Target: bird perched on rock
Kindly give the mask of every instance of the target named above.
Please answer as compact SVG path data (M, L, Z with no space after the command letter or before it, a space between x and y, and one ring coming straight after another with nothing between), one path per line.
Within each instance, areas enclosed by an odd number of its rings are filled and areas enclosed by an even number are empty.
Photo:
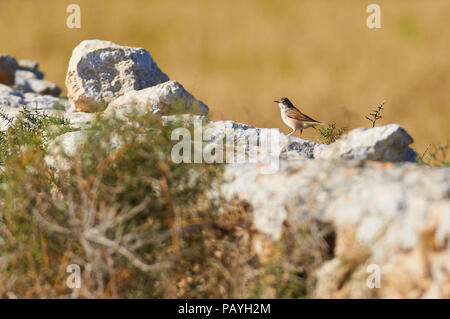
M293 131L287 135L289 136L299 129L301 135L304 129L311 127L315 128L315 126L320 125L328 125L325 123L319 122L304 114L294 106L288 98L284 97L279 100L275 100L274 102L278 103L279 108L280 106L281 115L283 122L293 130Z

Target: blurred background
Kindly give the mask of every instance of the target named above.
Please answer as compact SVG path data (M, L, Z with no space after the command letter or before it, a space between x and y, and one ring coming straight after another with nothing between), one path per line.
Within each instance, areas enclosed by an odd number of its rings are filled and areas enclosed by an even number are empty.
M73 48L84 39L103 39L130 46L144 47L149 51L162 70L210 107L212 120L230 119L259 127L279 128L286 133L291 131L282 122L274 99L286 95L305 113L318 120L352 128L371 125L364 117L383 100L387 100L383 117L377 124L399 123L409 131L415 140L413 147L421 154L430 143L446 142L450 135L449 115L450 107L450 0L370 0L310 1L233 0L221 1L199 0L168 0L164 1L124 0L71 1L53 0L0 0L0 52L9 54L19 59L37 60L47 79L64 88L65 73ZM381 29L368 29L366 8L371 2L381 5ZM66 7L73 2L81 6L81 29L68 29ZM317 137L315 130L306 130L302 137L316 141Z

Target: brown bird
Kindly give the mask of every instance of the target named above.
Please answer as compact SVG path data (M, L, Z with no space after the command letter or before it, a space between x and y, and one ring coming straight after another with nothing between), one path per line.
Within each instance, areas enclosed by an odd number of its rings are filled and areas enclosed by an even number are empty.
M293 105L288 98L284 97L279 100L275 100L274 102L278 103L279 108L280 106L281 115L283 122L293 130L293 131L287 135L289 136L299 129L301 135L304 129L311 127L315 128L315 126L320 125L328 125L325 123L319 122L304 114Z

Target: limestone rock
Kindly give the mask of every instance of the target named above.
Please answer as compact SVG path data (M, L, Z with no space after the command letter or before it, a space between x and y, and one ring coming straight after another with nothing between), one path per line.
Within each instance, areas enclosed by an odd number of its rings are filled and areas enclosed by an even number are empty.
M23 94L14 90L8 86L3 84L0 84L0 107L6 108L17 108L21 107L26 104Z
M209 109L205 104L200 101L195 99L191 94L186 91L182 85L174 81L168 81L148 88L137 91L130 91L112 101L104 112L106 114L114 114L119 117L123 117L123 115L134 111L141 114L152 113L160 116L170 114L175 112L199 114L207 114Z
M39 68L39 63L36 61L24 59L18 61L19 67L21 68L33 70L38 70Z
M37 75L33 72L28 70L18 69L15 74L15 83L20 83L21 79L38 79Z
M407 146L414 142L410 135L398 124L388 124L390 125L372 128L359 128L351 131L334 143L315 151L314 157L326 159L329 158L339 158L348 159L384 161L395 162L409 161L414 162L417 154Z
M55 97L59 96L62 91L60 87L53 83L48 81L35 78L18 77L16 72L16 77L15 82L14 89L23 93L36 93L42 95L50 95Z
M245 148L245 155L248 156L253 151L257 151L263 163L266 163L275 157L278 158L299 159L312 159L314 149L320 145L311 141L304 140L296 137L290 137L282 133L277 129L265 129L257 128L244 124L231 121L216 121L208 124L204 129L211 129L213 137L210 142L216 142L224 140L226 145L231 141L236 148L241 147ZM227 138L227 135L232 138Z
M67 157L75 156L80 146L87 140L88 136L87 131L75 131L73 132L69 132L59 136L52 141L49 145L45 159L46 164L58 170L64 171L70 169L71 165Z
M18 62L19 66L18 70L16 72L16 78L30 78L43 79L44 75L39 69L39 63L35 61L29 60L19 60Z
M84 40L73 51L69 64L66 79L66 85L70 102L77 111L90 112L103 111L109 103L115 98L129 91L144 89L169 80L168 76L160 70L152 58L148 51L142 48L137 48L122 46L116 44L108 41L94 40Z
M238 199L248 204L253 212L255 226L260 231L275 240L281 237L283 223L306 221L312 219L334 225L337 241L334 254L340 261L332 260L332 264L323 267L322 275L329 268L348 266L348 260L355 260L355 273L361 274L366 272L366 265L375 264L381 267L383 280L379 294L385 297L424 297L428 295L450 298L449 280L450 269L445 266L450 254L450 168L427 168L408 163L398 164L357 161L312 160L300 161L281 161L279 171L273 174L262 174L257 164L226 165L225 182L221 187L223 196L229 200ZM344 287L333 295L326 293L319 297L355 297L370 294L363 282L350 282L336 283L335 287ZM360 259L361 254L352 253L354 247L362 247L367 250L367 256ZM320 291L326 291L327 283L319 282ZM360 287L353 290L347 287Z
M69 121L69 123L70 127L78 129L84 129L89 127L89 126L96 118L97 117L95 113L75 112L63 112L62 116L67 120Z
M42 95L35 93L25 93L24 95L25 107L29 109L48 110L65 110L69 108L69 103L67 99L55 97L51 95Z
M16 59L12 57L5 54L0 54L0 84L3 83L3 84L12 85L14 84L15 74L15 73L18 68L18 64Z

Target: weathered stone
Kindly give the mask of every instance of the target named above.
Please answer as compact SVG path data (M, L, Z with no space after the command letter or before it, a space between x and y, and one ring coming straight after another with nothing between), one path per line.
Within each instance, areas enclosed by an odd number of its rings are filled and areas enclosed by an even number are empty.
M207 114L209 109L205 104L200 101L195 99L192 95L185 90L182 85L174 81L168 81L148 88L137 91L130 91L112 101L104 112L105 114L109 114L113 113L119 117L131 112L136 112L140 114L151 113L161 116L173 113L182 113Z
M257 229L275 240L281 237L283 222L292 223L306 221L311 219L334 225L338 243L334 249L335 260L319 272L319 291L327 291L327 287L335 287L335 294L318 293L318 297L359 297L368 293L365 283L348 281L344 286L337 273L352 271L363 274L368 263L380 265L386 281L382 283L381 295L385 297L406 296L405 292L413 290L404 289L394 281L400 268L406 273L415 273L417 277L403 276L403 282L416 287L418 291L409 297L437 296L449 299L448 279L450 275L450 267L443 267L450 254L450 168L427 168L408 163L397 164L357 161L310 160L306 161L281 161L279 171L273 174L261 174L259 164L226 165L225 182L221 187L224 198L241 200L251 207ZM325 282L329 270L335 272L336 283ZM356 264L347 269L349 260ZM361 247L358 253L354 253L354 247ZM419 268L410 269L412 263Z
M407 161L414 162L417 154L407 146L414 142L410 135L398 124L388 124L390 125L372 128L362 128L354 129L334 143L316 150L314 154L314 158L336 158L381 161L398 162Z
M14 84L15 74L15 73L18 68L18 64L15 58L12 57L4 54L0 54L0 84L3 83L3 84L12 85Z
M19 67L15 74L16 79L19 78L24 78L29 79L27 78L43 79L44 75L40 70L39 72L39 66L38 62L29 60L19 60L18 63Z
M60 87L53 83L45 80L34 79L31 79L27 80L30 85L31 89L36 93L43 95L49 95L57 97L61 94L62 90Z
M36 61L29 60L23 59L21 60L19 60L18 63L20 68L27 69L36 70L36 72L39 68L39 63Z
M19 70L16 71L15 76L15 83L21 83L19 82L23 80L22 79L26 80L27 79L38 79L37 75L33 72L32 71L19 69Z
M49 145L45 159L46 164L55 169L59 171L63 171L68 170L72 166L68 158L72 157L76 155L79 148L87 139L88 135L87 131L75 131L73 132L69 132L59 136L52 141Z
M218 121L210 122L204 129L213 129L213 137L212 142L222 140L227 141L227 135L233 137L232 141L236 147L244 141L247 156L251 148L255 151L257 151L262 162L268 162L273 157L278 157L292 159L312 159L314 149L320 145L311 141L304 140L296 137L290 137L282 133L277 129L265 129L257 128L244 124L231 121ZM266 135L262 138L263 130ZM261 140L266 139L265 142Z
M135 48L118 45L109 41L93 40L84 40L73 51L69 64L66 79L66 85L70 102L77 111L90 112L103 111L110 102L115 98L129 91L144 89L169 80L168 76L160 70L150 55L149 52L142 48Z
M26 103L23 94L14 90L8 86L3 84L0 84L0 107L4 107L17 108L24 106Z
M36 78L32 78L16 77L16 81L14 87L14 89L23 93L36 93L42 95L50 95L55 97L59 96L62 91L60 87L53 83L45 80L41 80Z
M29 109L48 110L65 110L69 107L69 103L67 99L55 97L50 95L40 95L36 93L25 93L24 95L25 107Z
M64 112L63 115L64 118L69 121L69 123L70 127L80 129L88 128L91 123L95 120L97 116L95 113L75 112Z

